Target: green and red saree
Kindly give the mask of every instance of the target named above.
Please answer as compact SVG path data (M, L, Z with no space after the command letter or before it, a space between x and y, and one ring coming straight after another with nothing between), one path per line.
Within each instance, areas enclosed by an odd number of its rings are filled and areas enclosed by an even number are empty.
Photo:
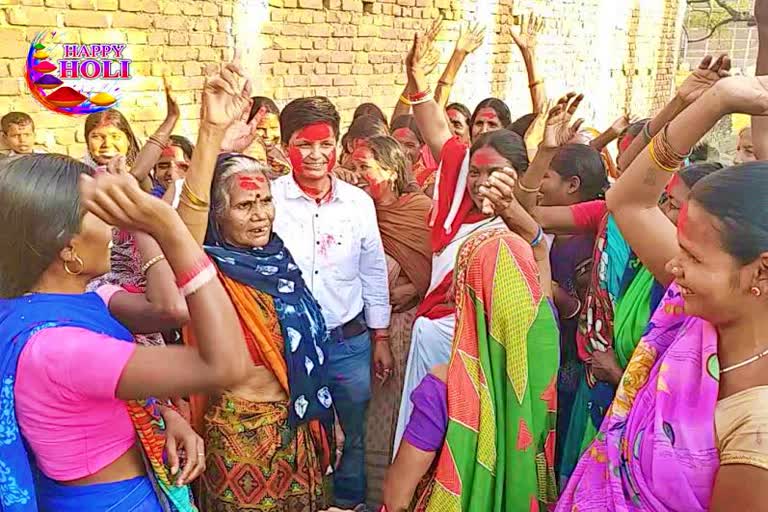
M508 230L490 230L479 233L467 241L460 252L455 273L457 320L447 381L448 426L445 440L427 487L418 500L416 511L439 512L469 511L484 512L543 511L557 499L554 465L556 414L556 385L559 360L559 334L552 306L541 290L537 265L529 244Z

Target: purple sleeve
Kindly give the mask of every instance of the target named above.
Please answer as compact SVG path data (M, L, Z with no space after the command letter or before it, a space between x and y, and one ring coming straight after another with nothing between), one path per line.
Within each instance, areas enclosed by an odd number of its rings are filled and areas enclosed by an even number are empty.
M439 450L443 443L447 428L447 385L433 374L428 374L414 390L410 398L414 407L408 424L402 438L421 451L434 452Z

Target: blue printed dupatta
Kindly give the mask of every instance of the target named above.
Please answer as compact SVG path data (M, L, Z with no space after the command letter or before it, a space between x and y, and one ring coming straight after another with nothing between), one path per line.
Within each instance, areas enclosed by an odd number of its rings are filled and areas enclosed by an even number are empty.
M77 327L132 343L134 338L125 327L112 317L102 299L95 292L76 295L52 294L34 294L12 299L0 299L0 425L0 512L36 512L38 508L35 490L35 467L31 453L21 435L15 412L14 389L18 360L26 344L34 334L46 328L61 327ZM191 512L196 510L191 500L191 494L188 487L176 487L171 483L167 470L162 462L163 439L162 432L164 425L161 417L156 413L154 399L143 402L131 401L126 404L153 473L149 475L159 492L158 497L165 510L173 512Z

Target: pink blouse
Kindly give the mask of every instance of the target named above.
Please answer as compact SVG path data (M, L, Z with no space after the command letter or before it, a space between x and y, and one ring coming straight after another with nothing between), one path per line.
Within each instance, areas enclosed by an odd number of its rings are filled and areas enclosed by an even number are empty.
M20 355L15 388L16 412L21 431L34 453L38 467L50 478L59 481L69 481L92 475L112 463L136 443L136 435L124 402L115 397L116 388L122 373L137 345L80 328L70 327L56 327L41 330L32 336ZM107 302L121 288L111 286L100 288L97 292Z

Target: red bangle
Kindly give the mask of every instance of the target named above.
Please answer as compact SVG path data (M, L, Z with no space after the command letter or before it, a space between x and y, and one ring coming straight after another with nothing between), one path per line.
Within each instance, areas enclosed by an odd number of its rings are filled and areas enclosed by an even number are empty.
M208 256L204 253L199 259L191 268L184 272L183 272L176 276L176 282L178 287L182 289L199 274L205 270L208 266L213 265Z
M426 90L412 94L408 94L407 98L412 102L414 102L422 100L429 96L430 93L431 95L431 90L432 89L428 88Z

